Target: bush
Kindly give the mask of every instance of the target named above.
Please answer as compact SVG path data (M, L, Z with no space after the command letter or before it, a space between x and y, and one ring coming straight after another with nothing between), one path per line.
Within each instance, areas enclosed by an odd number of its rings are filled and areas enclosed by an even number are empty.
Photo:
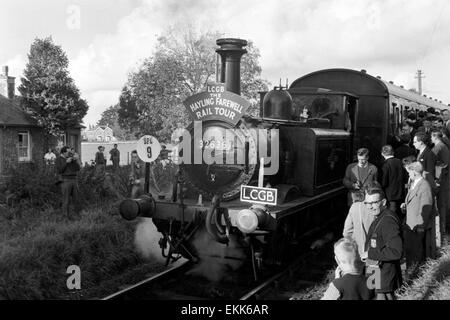
M57 182L57 176L52 165L41 169L34 166L19 166L15 168L12 168L3 184L1 192L10 195L19 202L26 202L33 206L43 207L44 206L54 206L58 204L60 198L58 185L54 184Z
M94 166L84 166L78 175L78 180L81 199L86 203L84 204L90 203L101 202L111 200L120 200L128 196L131 192L131 186L128 178L130 169L129 166L119 167L117 171L113 171L111 167L107 167L105 174L99 174L96 170Z
M66 282L69 275L65 272L70 265L78 265L81 270L81 290L104 287L104 282L109 280L113 277L124 273L132 267L142 267L143 260L134 252L133 235L134 224L124 223L122 219L105 214L101 207L86 212L79 221L73 222L56 219L55 212L48 211L43 213L44 219L39 219L40 223L22 234L11 237L7 240L0 242L0 299L54 299L67 298L71 291L66 287ZM150 265L153 269L162 267L160 263L154 262ZM105 288L98 293L104 295L112 289ZM33 220L32 213L24 214Z
M0 191L1 192L10 196L20 203L29 205L36 208L46 208L51 207L56 208L60 206L61 197L60 186L55 183L59 180L54 166L49 166L42 168L36 168L33 166L16 167L11 170L9 175L4 182ZM131 191L131 187L128 182L129 166L121 167L116 171L112 171L112 167L108 167L106 173L102 175L96 174L94 166L87 166L82 168L78 174L78 184L80 193L80 197L84 207L94 203L101 203L107 200L119 200L129 195Z

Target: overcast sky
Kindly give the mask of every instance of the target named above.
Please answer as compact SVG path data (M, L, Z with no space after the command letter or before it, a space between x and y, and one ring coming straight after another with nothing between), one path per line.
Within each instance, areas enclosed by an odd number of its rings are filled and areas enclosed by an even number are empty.
M84 120L85 124L94 124L99 120L101 112L118 101L120 91L127 79L127 73L136 68L143 59L151 55L157 36L173 23L194 25L206 29L217 30L226 36L252 40L261 53L260 61L263 71L263 77L275 85L279 78L288 78L290 82L307 73L326 68L339 68L366 69L369 74L381 76L407 88L417 87L415 76L417 69L423 69L425 76L423 87L424 93L450 104L450 87L448 79L450 72L450 0L221 0L34 0L0 0L0 13L2 24L0 31L0 65L10 65L10 75L20 77L27 61L27 54L34 38L52 36L55 43L62 46L70 59L70 72L81 92L91 108ZM79 12L79 24L76 18Z

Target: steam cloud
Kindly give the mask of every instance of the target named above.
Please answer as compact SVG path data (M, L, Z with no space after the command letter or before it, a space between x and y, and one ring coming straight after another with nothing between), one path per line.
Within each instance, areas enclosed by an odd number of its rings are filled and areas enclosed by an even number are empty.
M233 235L230 235L231 240L228 246L214 241L204 229L198 231L196 238L192 242L198 252L200 260L199 264L187 274L198 276L202 276L213 282L218 282L224 280L232 280L235 274L235 271L241 267L245 258L245 252L233 238Z
M161 233L158 232L155 226L150 218L142 218L136 228L135 239L134 244L135 242L136 249L141 256L146 259L151 259L158 262L165 263L164 259L161 254L161 249L158 243L161 237Z

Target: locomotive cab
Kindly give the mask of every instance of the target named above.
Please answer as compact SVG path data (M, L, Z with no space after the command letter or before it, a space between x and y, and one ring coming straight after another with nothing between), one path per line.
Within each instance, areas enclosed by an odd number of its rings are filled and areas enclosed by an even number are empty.
M308 87L295 87L288 90L283 90L276 86L271 92L260 92L260 117L263 118L298 121L304 123L308 123L308 127L323 127L331 129L335 129L344 130L348 132L353 132L356 127L357 112L358 106L358 97L350 93L346 92L333 91L328 89ZM280 92L284 92L284 97ZM286 100L291 99L290 103Z

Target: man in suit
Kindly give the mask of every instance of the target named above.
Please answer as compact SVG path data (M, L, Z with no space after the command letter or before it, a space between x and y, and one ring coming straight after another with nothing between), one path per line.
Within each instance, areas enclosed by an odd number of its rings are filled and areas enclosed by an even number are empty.
M368 162L369 158L369 150L366 148L360 148L357 152L357 162L351 164L346 168L346 172L343 181L344 186L349 190L348 197L348 205L351 206L354 202L358 201L362 201L364 198L364 192L370 182L377 180L378 172L377 168L373 165Z
M441 131L432 131L431 139L434 144L432 151L436 156L436 165L438 182L439 186L439 190L437 196L437 204L439 212L440 228L441 234L446 232L447 216L448 198L450 184L449 177L450 152L449 150L442 140L443 136Z
M429 137L426 133L422 132L417 132L414 137L413 142L414 146L419 152L416 160L422 164L424 170L431 174L434 179L435 175L436 157L432 151L427 146L429 143Z
M394 291L401 286L401 275L400 262L403 252L403 246L401 234L401 225L397 215L390 210L386 208L386 200L383 191L377 188L369 188L366 192L364 203L371 214L376 217L368 231L365 247L365 253L361 258L366 260L366 264L369 270L372 268L379 269L380 281L380 286L375 289L377 300L391 300L395 299Z
M433 197L431 188L429 184L423 177L423 165L417 161L407 166L407 170L410 176L412 183L405 200L405 203L401 205L402 209L406 211L406 218L403 233L405 255L406 261L408 266L424 261L426 256L433 257L435 253L431 251L434 247L432 243L435 239L432 233L432 227L434 222Z
M402 201L403 189L404 185L403 180L403 170L402 161L394 157L394 151L391 145L386 145L382 147L382 155L385 161L382 166L381 185L385 193L388 204L388 208L393 212L397 212Z

